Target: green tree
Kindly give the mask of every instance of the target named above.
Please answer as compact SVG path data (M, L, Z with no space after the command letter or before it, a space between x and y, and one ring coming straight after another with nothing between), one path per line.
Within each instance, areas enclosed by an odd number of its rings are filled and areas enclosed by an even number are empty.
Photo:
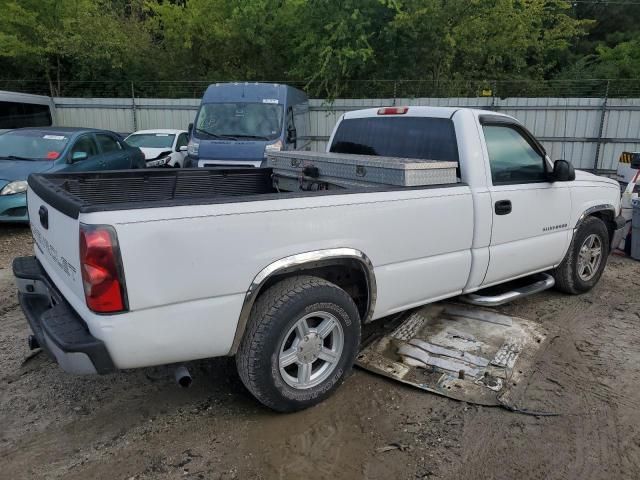
M109 2L84 0L0 0L0 57L9 61L16 69L45 80L52 95L62 95L63 80L96 81L129 78L132 71L140 71L139 66L145 62L144 52L150 48L150 38L144 31L137 28L136 21L112 10Z

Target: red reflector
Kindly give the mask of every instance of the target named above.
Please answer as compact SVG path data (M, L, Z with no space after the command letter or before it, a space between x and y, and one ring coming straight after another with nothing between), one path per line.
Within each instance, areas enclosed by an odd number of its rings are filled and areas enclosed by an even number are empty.
M408 109L408 107L404 106L406 107L383 107L378 109L377 114L380 115L396 115L403 114L407 113Z
M115 230L110 226L93 226L81 225L80 232L80 262L84 289L87 306L94 312L103 313L111 313L125 310L124 289L124 282L121 269L119 252Z

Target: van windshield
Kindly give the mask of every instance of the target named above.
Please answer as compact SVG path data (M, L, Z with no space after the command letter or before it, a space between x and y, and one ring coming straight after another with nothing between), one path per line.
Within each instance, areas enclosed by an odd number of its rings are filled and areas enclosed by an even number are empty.
M279 104L263 103L239 103L215 103L202 105L196 121L195 135L200 138L218 138L236 140L242 139L271 140L278 138L282 130L283 116L283 106Z
M369 155L392 157L411 158L439 161L458 161L458 152L454 126L452 121L447 118L415 117L372 117L345 119L340 124L334 136L330 151L337 153Z

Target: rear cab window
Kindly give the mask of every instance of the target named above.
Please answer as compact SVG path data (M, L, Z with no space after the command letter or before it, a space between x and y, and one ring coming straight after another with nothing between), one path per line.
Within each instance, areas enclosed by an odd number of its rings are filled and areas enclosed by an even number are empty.
M338 153L421 159L437 161L459 161L457 142L454 124L450 118L420 117L379 116L381 117L348 118L341 121L335 134L329 152Z

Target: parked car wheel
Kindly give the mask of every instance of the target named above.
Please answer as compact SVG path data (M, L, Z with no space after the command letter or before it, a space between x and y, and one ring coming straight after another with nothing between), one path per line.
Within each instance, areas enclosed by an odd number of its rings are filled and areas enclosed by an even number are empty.
M288 412L304 409L316 404L329 397L342 382L351 369L360 344L360 319L356 305L348 294L336 285L320 278L309 276L296 276L282 281L269 288L256 302L252 310L247 329L236 356L237 369L245 386L261 403L277 411Z
M566 255L563 261L553 272L557 289L570 294L579 294L591 290L599 280L605 268L610 249L608 229L601 219L594 217L588 217L577 230Z

